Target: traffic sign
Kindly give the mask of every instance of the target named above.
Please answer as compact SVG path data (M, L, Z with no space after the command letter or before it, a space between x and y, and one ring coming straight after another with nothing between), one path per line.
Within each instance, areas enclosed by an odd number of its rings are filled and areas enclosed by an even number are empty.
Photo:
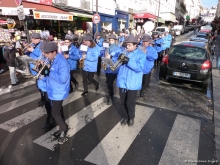
M98 24L100 21L100 16L98 14L94 14L92 18L92 20L94 24Z
M21 5L22 1L23 0L15 0L15 2L17 6Z

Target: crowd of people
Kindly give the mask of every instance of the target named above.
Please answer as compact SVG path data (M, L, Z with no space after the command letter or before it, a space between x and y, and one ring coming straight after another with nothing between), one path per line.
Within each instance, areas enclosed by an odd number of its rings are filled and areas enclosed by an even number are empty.
M62 105L63 100L67 98L69 94L73 92L72 81L77 90L79 83L74 77L74 73L78 68L77 62L79 63L82 71L83 86L84 90L81 95L84 97L89 93L88 83L93 83L95 91L99 90L99 82L93 78L96 72L98 76L102 73L106 75L106 85L108 89L107 104L114 104L116 100L114 97L114 91L113 84L116 79L116 84L119 89L120 101L121 109L123 112L121 123L122 126L126 125L130 126L134 126L135 110L135 102L138 97L143 97L145 89L149 86L151 71L154 66L157 67L175 39L175 36L173 32L154 32L152 35L148 34L139 34L131 33L126 30L122 30L117 36L114 31L110 32L103 29L100 33L95 33L94 38L90 32L89 32L81 36L75 30L73 34L69 31L65 38L65 46L68 49L62 49L61 53L59 53L57 43L52 41L42 41L39 33L32 33L32 44L26 48L26 55L37 61L29 66L32 74L36 80L37 86L41 95L41 99L38 104L38 106L45 106L47 113L47 118L43 129L49 129L51 125L51 120L59 125L59 131L55 132L54 135L59 141L63 141L67 134L68 126L65 122ZM15 73L15 44L12 43L5 46L4 51L4 56L10 68L11 85L19 84Z

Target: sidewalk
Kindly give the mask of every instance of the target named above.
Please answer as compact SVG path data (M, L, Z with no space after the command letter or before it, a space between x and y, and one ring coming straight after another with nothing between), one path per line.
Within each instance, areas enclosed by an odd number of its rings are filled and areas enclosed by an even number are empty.
M213 60L212 80L213 84L213 95L214 113L214 118L215 134L216 152L216 157L219 163L220 161L220 70L216 69L216 56L220 55L220 34L217 38L215 43L214 43L216 47L215 46L215 51L216 55Z

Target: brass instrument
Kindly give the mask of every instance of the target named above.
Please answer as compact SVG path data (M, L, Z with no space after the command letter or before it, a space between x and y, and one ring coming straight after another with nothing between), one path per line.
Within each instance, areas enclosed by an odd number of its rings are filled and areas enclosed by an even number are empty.
M120 66L121 66L123 61L128 61L129 59L126 55L122 53L123 54L120 54L118 59L116 63L114 65L110 66L111 70L114 71Z
M80 66L80 68L83 68L84 66L84 58L82 58L79 60Z
M107 64L105 58L106 60L106 56L109 50L109 48L106 48L105 51L104 55L105 53L105 57L102 57L102 67L104 70L105 72L107 69L108 62Z
M38 68L41 63L42 58L43 60L43 55L42 55L38 58L40 59L37 59L34 63L34 67L31 69L33 70L37 72L38 72L39 69Z
M46 58L43 64L43 65L36 76L32 77L36 80L37 80L46 66L49 68L50 68L49 61L49 60L50 59Z
M22 49L23 53L24 55L25 53L26 52L28 48L30 48L33 43L32 41L31 43L27 45Z

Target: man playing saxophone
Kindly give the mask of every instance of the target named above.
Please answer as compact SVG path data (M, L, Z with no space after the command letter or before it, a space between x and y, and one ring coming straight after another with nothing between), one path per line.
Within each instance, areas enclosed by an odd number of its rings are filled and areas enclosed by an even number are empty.
M113 84L115 79L116 79L119 68L118 68L113 71L110 67L110 65L107 65L106 68L106 70L103 70L106 75L107 81L106 81L108 89L107 104L110 104L114 102L114 97L113 99L114 93ZM114 62L112 63L116 63L119 56L122 52L120 48L116 43L116 39L117 41L116 35L112 34L108 37L108 38L110 46L109 47L108 52L106 52L105 57L106 58L110 59Z
M129 62L128 60L122 60L123 65L120 67L117 78L117 83L116 83L119 88L119 92L121 103L121 107L120 107L123 112L122 120L121 121L121 125L123 126L127 124L130 126L134 126L135 110L135 102L137 98L137 91L141 89L142 82L143 70L146 59L146 54L139 49L138 48L137 43L138 45L138 39L132 35L126 39L127 45L127 49L128 53L125 55L129 58Z

